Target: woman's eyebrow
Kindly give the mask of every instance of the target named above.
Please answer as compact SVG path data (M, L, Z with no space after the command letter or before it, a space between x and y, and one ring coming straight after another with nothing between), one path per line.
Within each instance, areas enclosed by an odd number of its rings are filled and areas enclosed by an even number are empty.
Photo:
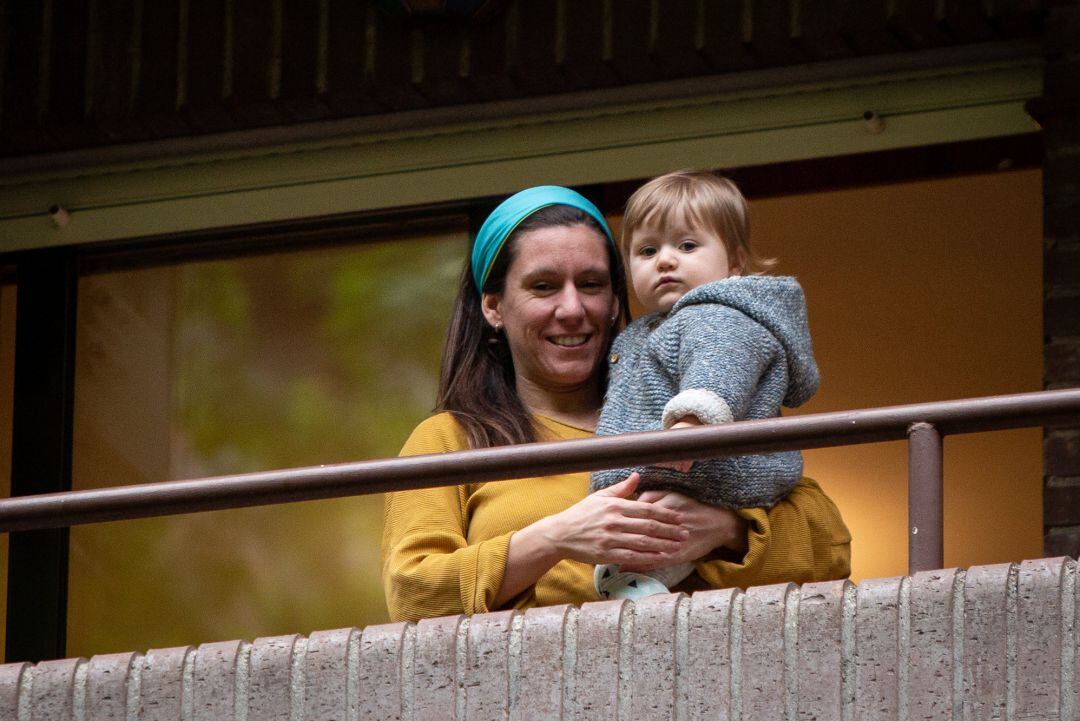
M545 277L549 277L556 274L556 270L552 268L540 267L523 274L522 279L524 281L530 281Z
M523 274L522 281L527 283L539 279L555 277L560 277L565 274L561 269L554 267L540 267ZM597 265L587 267L578 271L577 276L586 275L605 275L609 273L608 267Z

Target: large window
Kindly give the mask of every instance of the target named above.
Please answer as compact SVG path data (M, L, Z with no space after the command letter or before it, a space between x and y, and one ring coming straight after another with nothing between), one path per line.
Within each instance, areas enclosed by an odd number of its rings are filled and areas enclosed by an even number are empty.
M73 486L78 489L349 461L395 455L413 426L432 410L444 332L466 248L464 227L458 232L349 246L89 274L80 278L79 299ZM382 497L371 496L76 527L72 529L68 654L77 655L289 633L382 622L387 619L379 575Z
M391 456L433 404L442 339L467 243L463 220L454 232L384 239L379 242L142 268L97 267L79 280L74 486L78 489ZM800 413L1036 390L1041 387L1041 177L1038 170L1020 170L750 199L756 243L763 254L780 258L777 272L795 274L806 288L815 349L824 376L821 391ZM71 535L69 655L88 654L365 625L386 620L379 570L381 498L354 498L75 527ZM945 564L962 566L1035 558L1042 554L1040 430L1029 429L947 439ZM854 535L853 578L900 575L906 571L906 454L903 442L806 452L807 469L839 504ZM0 333L11 333L14 292L0 296ZM11 345L0 342L0 393Z

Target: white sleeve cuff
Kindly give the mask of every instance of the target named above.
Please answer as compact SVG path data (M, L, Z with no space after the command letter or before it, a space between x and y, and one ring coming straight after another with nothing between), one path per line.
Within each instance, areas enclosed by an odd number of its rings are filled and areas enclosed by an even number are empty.
M682 418L689 415L693 415L704 424L719 424L733 421L733 415L728 404L722 397L711 391L703 389L688 389L679 393L667 403L664 409L662 419L662 428L668 429Z

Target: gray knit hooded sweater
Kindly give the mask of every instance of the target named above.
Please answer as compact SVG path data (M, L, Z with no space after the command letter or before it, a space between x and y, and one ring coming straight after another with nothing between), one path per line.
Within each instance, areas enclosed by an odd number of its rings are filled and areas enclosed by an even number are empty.
M693 414L704 423L720 423L738 420L779 417L781 405L795 408L809 399L819 387L819 374L812 350L803 291L794 278L775 276L739 276L705 284L686 293L666 315L651 314L634 321L615 340L610 359L609 386L596 433L602 436L667 428L684 416ZM597 472L592 475L591 492L624 480L633 470L642 473L640 488L676 490L703 502L730 508L769 507L787 494L802 477L802 455L796 451L697 461L687 473L664 467L633 467Z

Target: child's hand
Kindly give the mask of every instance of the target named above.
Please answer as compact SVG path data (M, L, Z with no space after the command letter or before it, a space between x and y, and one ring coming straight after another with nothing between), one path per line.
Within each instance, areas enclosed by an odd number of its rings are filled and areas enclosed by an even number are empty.
M676 491L650 490L640 494L637 500L680 512L682 519L679 524L690 532L680 551L669 558L669 563L678 563L696 560L722 546L737 552L740 556L746 554L748 541L748 522L733 511L699 502Z
M694 463L693 459L692 460L677 461L658 463L654 465L660 467L671 468L681 472L686 472L690 470ZM696 416L689 415L682 418L671 426L670 429L675 429L696 427L704 425Z
M557 560L568 559L594 564L613 563L639 570L646 570L670 565L669 557L684 553L683 545L690 533L681 527L682 515L662 505L641 502L632 498L640 478L636 472L622 482L588 495L564 511L544 518L514 534L519 550L524 544L534 544L548 554L542 572L546 572Z
M655 503L661 500L670 494L673 491L663 490L650 490L641 493L637 496L637 500L648 503Z

